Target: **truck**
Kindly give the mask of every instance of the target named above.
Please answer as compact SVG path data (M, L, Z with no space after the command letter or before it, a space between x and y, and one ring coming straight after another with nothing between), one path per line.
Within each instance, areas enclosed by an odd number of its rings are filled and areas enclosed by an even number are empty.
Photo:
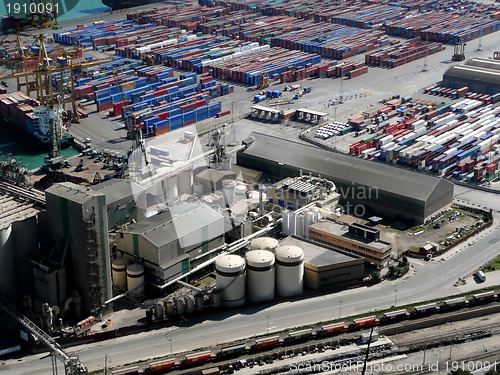
M486 276L484 272L482 271L478 271L475 275L479 282L483 282L486 281Z

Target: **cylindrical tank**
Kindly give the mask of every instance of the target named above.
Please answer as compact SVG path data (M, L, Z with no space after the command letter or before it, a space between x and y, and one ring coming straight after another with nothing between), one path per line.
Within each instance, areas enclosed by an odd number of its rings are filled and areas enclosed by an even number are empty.
M157 301L155 305L155 319L158 320L162 320L164 316L164 305L162 301Z
M265 250L253 250L246 253L247 269L247 297L249 301L256 302L268 300L274 298L275 280L275 256L271 251Z
M127 282L128 290L131 291L129 295L134 298L139 299L143 297L144 293L144 266L140 264L132 264L127 266Z
M188 169L181 172L177 175L177 181L178 191L179 195L186 194L192 195L193 191L193 178L192 169Z
M185 305L185 301L184 297L180 296L182 297L176 297L175 302L176 306L176 310L178 314L182 314L184 311Z
M245 222L247 218L248 217L244 214L237 214L235 215L234 216L234 223L237 227L238 226Z
M174 311L174 301L171 299L167 299L166 303L165 304L165 312L166 316L170 316L173 315Z
M295 212L291 211L289 211L288 216L288 222L289 228L288 235L290 235L291 236L296 234L295 217Z
M285 209L282 212L282 231L284 235L289 235L289 220L290 214L289 210Z
M118 258L112 262L112 273L113 283L117 290L121 292L127 290L127 261L123 258Z
M312 211L308 211L306 212L305 213L305 229L304 227L305 233L305 238L308 239L309 239L309 226L313 224L314 222L314 214Z
M313 208L312 211L314 214L314 220L315 222L321 219L322 217L321 210L317 208Z
M224 180L222 183L222 192L224 199L226 205L231 205L234 203L235 197L235 193L236 181L232 180Z
M177 177L176 175L168 177L166 182L167 188L167 197L170 199L172 199L178 196L178 192Z
M244 185L237 185L235 188L235 201L238 201L246 198L247 187Z
M223 255L216 260L215 271L216 269L216 290L221 291L222 297L222 303L226 306L238 306L245 303L245 262L242 257L235 255Z
M304 235L304 218L302 214L300 212L299 214L295 214L295 235L298 236L303 237Z
M205 298L204 294L200 293L199 293L195 295L195 302L196 306L199 311L203 311L205 307Z
M193 313L195 309L195 298L192 296L188 296L187 298L186 296L186 300L187 312L189 313Z
M211 299L212 307L215 308L219 308L221 303L221 293L217 291L216 291L211 294Z
M280 296L288 296L302 293L303 289L304 265L304 253L302 248L295 246L281 246L277 248L275 255L276 257L276 293Z
M269 237L258 237L260 238L253 239L250 243L250 250L268 250L274 252L279 245L279 241L273 238Z

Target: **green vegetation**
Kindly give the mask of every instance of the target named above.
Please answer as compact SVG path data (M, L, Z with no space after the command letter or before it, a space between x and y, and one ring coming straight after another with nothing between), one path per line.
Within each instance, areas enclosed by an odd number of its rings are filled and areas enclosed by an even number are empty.
M488 264L483 271L488 272L496 270L500 270L500 256L497 256L497 257L488 263Z

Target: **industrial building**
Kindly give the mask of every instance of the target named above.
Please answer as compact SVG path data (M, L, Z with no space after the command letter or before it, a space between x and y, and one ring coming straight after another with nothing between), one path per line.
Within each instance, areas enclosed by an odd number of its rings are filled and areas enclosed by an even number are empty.
M196 260L201 261L206 253L224 244L224 218L218 211L200 203L187 203L170 207L166 212L157 214L125 226L117 231L115 240L117 252L123 253L130 262L137 261L144 262L146 276L151 282L161 285L189 271L191 263Z
M278 205L281 207L291 210L297 209L310 203L315 201L317 206L321 207L329 205L335 206L338 203L340 195L335 192L335 184L322 178L304 175L296 178L286 178L268 187L266 191L266 195L269 203Z
M441 179L408 171L337 153L330 152L302 142L254 132L253 135L254 141L249 144L246 149L238 153L238 164L244 167L256 169L272 177L281 179L292 176L299 176L301 170L323 177L335 183L340 197L340 204L345 205L347 214L361 216L372 211L383 216L404 219L418 223L423 223L435 213L449 207L453 198L453 184Z
M474 57L468 60L463 64L457 64L452 66L447 69L443 76L443 86L449 88L458 89L464 87L468 87L471 92L487 94L493 95L500 92L500 61Z
M364 258L367 262L379 265L383 265L387 264L390 258L392 247L390 243L380 240L380 230L369 226L357 223L353 223L347 226L346 224L327 219L315 222L309 228L309 233L310 239L359 256Z
M280 246L290 246L302 248L304 252L304 285L312 289L331 288L339 287L344 284L356 283L362 280L364 275L364 261L362 257L332 248L323 244L294 236L289 236L281 241Z
M45 279L51 281L44 285L45 294L43 298L62 303L61 298L67 298L70 291L75 290L82 298L82 313L86 316L101 312L105 302L112 297L111 258L108 232L115 227L137 219L144 215L138 207L145 207L145 202L136 203L144 198L139 188L129 181L123 180L110 180L89 188L66 182L54 185L45 191L47 205L48 231L53 242L52 254L61 254L56 267L39 267L38 279L44 279L40 273L47 273ZM59 267L65 267L66 280L49 275L56 273L63 274ZM33 265L44 264L44 258L31 260ZM61 294L61 290L67 290L66 296Z

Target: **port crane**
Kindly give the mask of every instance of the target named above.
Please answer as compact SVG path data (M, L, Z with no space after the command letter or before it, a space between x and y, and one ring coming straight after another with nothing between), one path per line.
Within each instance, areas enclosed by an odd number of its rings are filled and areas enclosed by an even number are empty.
M48 347L52 354L52 362L54 374L57 374L57 360L61 361L64 365L66 375L81 375L88 374L87 370L80 361L77 354L73 353L70 355L64 351L60 345L51 337L26 317L19 314L8 306L2 301L0 299L0 307L10 316L14 319L33 335L37 339L41 341L46 347Z

